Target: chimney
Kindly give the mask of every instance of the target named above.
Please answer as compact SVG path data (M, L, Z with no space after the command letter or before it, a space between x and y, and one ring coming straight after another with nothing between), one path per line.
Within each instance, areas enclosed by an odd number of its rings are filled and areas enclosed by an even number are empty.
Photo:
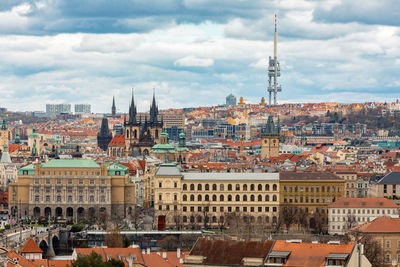
M128 267L133 267L133 259L132 255L130 255L126 257L126 261L128 262Z
M165 259L167 258L167 253L164 251L162 254L162 258Z
M150 248L147 248L147 254L150 254Z
M143 248L142 253L142 254L146 254L146 252Z
M177 258L180 258L180 254L181 254L180 248L177 248Z

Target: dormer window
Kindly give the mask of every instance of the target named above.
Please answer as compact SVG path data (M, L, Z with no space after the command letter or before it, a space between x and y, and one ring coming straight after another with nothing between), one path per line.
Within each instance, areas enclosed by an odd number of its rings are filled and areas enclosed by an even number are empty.
M330 253L327 257L325 266L344 266L346 263L347 259L349 255L350 254L342 253Z
M268 259L268 263L286 264L284 263L286 263L291 252L289 251L272 251L269 255Z

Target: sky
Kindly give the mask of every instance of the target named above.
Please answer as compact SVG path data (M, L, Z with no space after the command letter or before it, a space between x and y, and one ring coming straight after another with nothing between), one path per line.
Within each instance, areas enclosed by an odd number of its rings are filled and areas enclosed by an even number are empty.
M263 95L267 100L267 58L273 54L274 13L278 15L278 59L281 65L281 78L282 92L278 94L278 103L393 101L400 96L400 2L396 0L234 0L111 0L0 0L0 105L14 111L45 111L45 103L88 103L92 105L92 112L110 112L113 95L119 112L127 112L133 87L139 111L148 111L154 89L160 109L217 105L225 103L225 97L231 93L249 103L259 103Z

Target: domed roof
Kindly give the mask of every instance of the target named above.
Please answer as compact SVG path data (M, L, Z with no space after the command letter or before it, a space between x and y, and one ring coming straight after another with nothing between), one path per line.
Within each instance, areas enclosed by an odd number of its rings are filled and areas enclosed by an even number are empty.
M179 134L179 138L185 138L185 134L186 133L182 132Z
M169 137L168 133L164 131L164 133L163 131L160 135L160 137L167 137L168 138Z

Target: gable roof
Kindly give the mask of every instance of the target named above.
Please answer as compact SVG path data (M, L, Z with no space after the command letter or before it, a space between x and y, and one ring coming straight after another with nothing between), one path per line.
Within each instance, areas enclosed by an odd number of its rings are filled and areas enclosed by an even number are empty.
M379 217L374 220L357 226L350 229L350 231L356 232L371 233L396 233L396 234L400 233L400 218L384 217Z
M125 146L125 135L116 134L112 139L108 145L109 146Z
M201 256L205 257L204 263L212 265L212 264L216 264L223 265L221 264L232 265L242 265L242 259L247 257L254 258L261 258L265 259L274 243L274 241L270 240L263 242L253 242L217 240L208 240L204 238L200 238L196 243L192 249L189 255L194 255Z
M282 266L325 266L325 262L328 255L333 253L348 254L352 253L354 246L354 241L347 244L332 244L310 243L291 243L279 240L277 240L274 245L271 252L281 251L284 252L290 252L287 262Z
M31 237L19 251L21 253L43 253L43 252L32 238Z
M352 198L342 197L329 205L328 208L399 208L399 206L394 202L388 199L384 198L373 197L367 198Z

